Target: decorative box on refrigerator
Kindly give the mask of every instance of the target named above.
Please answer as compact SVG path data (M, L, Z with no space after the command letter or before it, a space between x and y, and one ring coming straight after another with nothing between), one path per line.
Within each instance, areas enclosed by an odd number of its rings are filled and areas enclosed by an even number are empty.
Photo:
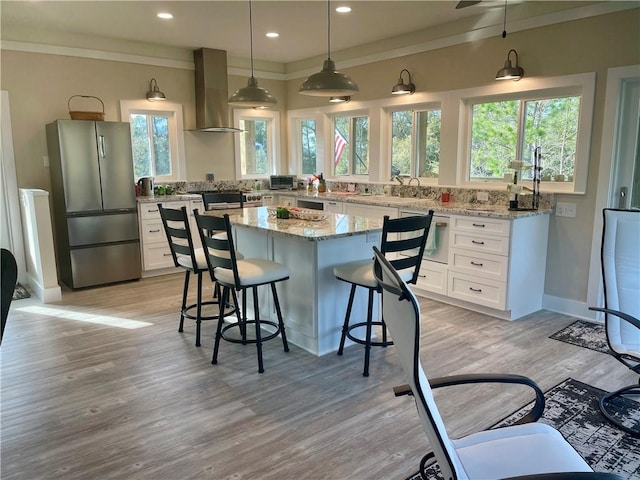
M129 123L74 120L58 120L46 126L49 157L58 268L63 282L73 289L141 278L141 266L137 210L135 192L130 130Z

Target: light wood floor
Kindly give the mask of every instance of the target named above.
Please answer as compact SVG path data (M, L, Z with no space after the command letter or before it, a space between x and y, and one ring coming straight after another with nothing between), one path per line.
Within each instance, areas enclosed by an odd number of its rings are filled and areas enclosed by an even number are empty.
M183 275L171 275L77 292L65 291L61 303L43 305L32 299L13 302L1 349L1 475L2 480L66 479L218 479L223 480L274 479L403 479L414 472L427 447L412 399L393 397L392 386L405 383L393 348L373 349L370 378L361 377L363 351L361 346L349 347L342 358L332 353L319 359L294 346L285 354L278 339L264 344L265 374L257 374L255 347L222 342L218 366L210 364L215 321L204 324L202 348L194 347L194 323L188 322L183 334L176 332ZM423 359L428 375L436 376L466 372L511 372L533 377L545 391L569 376L607 390L636 381L633 374L609 356L547 338L575 319L544 311L515 322L502 321L425 299L423 303ZM518 387L495 388L467 387L437 392L436 397L451 435L456 436L487 427L528 401L528 393Z

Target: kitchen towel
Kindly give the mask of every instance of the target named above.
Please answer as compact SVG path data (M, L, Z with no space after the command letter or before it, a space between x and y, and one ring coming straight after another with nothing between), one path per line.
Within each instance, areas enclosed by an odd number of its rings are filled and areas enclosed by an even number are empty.
M436 251L438 247L438 228L432 223L431 227L428 234L425 247L425 254L429 255L433 255Z

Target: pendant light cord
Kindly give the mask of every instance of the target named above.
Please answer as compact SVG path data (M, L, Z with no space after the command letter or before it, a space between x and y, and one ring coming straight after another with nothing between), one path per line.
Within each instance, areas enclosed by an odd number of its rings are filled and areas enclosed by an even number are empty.
M249 0L250 33L250 51L251 73L251 77L254 78L254 72L253 51L253 39L252 18L252 4L251 0Z
M507 7L507 0L505 0L504 11L504 16L503 27L502 38L506 38L507 34L506 27Z
M328 52L328 58L330 61L330 55L331 47L330 42L331 34L331 30L330 9L330 0L328 0L327 3L327 7L328 27L328 31L327 42L328 48L327 46Z

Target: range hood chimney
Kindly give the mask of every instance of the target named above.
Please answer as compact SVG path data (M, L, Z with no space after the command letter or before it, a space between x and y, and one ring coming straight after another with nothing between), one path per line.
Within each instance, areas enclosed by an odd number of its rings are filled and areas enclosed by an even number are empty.
M212 132L239 132L243 131L229 125L228 102L227 57L226 51L206 48L201 48L194 51L195 75L196 115L196 130Z

